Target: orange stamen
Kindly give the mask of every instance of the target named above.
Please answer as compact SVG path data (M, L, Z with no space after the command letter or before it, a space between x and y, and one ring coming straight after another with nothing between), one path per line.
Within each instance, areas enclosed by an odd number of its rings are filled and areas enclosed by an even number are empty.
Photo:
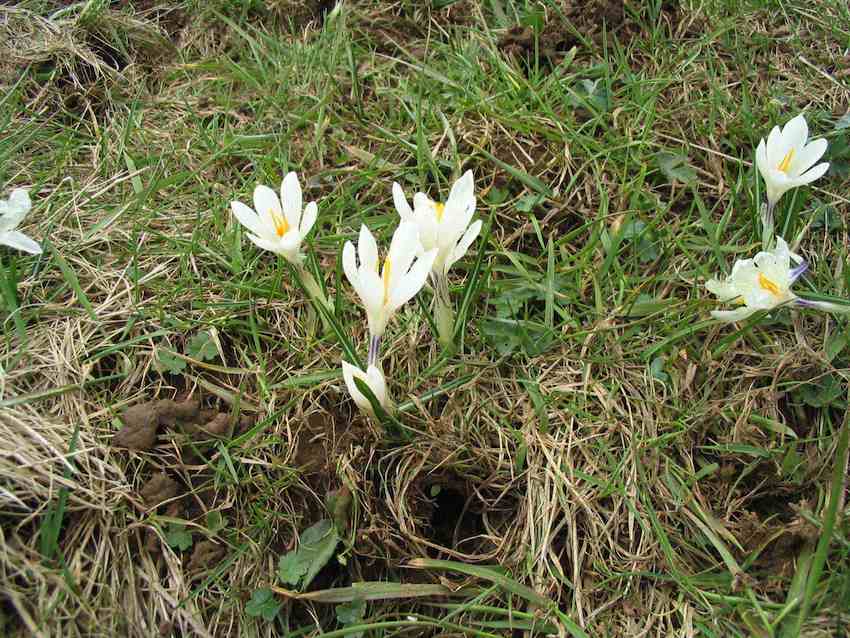
M441 203L435 203L435 208L436 216L438 221L441 221L443 214L444 216L445 208L445 204Z
M277 237L283 237L287 233L289 229L289 225L284 216L279 212L275 210L270 210L270 214L274 223L276 231Z
M783 159L778 166L778 170L787 173L789 169L795 153L795 149L791 148L786 154Z
M758 283L762 289L767 291L776 296L780 296L780 289L774 282L767 278L764 274L760 273L758 277Z
M392 265L389 257L385 257L382 273L382 278L384 289L384 303L386 304L388 300L389 294L389 289Z

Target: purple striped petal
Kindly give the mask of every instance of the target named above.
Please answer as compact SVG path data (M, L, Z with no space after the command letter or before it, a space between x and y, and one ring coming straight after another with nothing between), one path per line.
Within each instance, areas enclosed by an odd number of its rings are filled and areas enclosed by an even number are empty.
M801 276L808 270L808 265L806 262L802 262L790 271L790 278L792 284Z

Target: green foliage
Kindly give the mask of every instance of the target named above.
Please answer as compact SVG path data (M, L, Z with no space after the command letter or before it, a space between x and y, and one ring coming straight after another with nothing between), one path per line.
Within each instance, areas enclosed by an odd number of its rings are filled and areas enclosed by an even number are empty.
M177 355L172 351L162 347L158 347L156 351L157 362L161 369L175 375L181 374L186 369L187 365L186 361Z
M277 617L282 605L277 600L273 591L266 588L262 588L254 591L252 596L245 607L245 612L250 616L255 618L262 617L266 622L271 622Z
M179 523L170 523L166 531L166 541L169 547L183 551L188 550L193 544L193 539L192 532L188 529L186 525Z
M190 341L187 346L186 354L192 358L201 361L208 361L214 359L218 356L218 351L214 340L209 331L200 331Z
M847 392L844 384L837 375L830 373L812 383L808 383L802 386L798 394L799 398L807 405L817 408L823 408L832 407L841 408L846 405L846 400Z
M286 554L279 559L278 568L278 578L285 584L302 589L306 588L332 557L340 539L336 528L332 521L326 519L322 519L301 534L298 548Z
M215 534L226 528L226 521L219 511L209 511L206 516L206 527L211 533Z
M697 175L696 171L690 163L687 155L678 154L664 151L656 154L655 158L658 166L664 176L671 182L680 182L687 185L691 184L696 181Z
M366 601L362 599L355 599L349 602L337 605L335 609L336 618L343 627L362 624L366 613L367 608ZM364 633L359 631L347 634L348 638L361 638Z

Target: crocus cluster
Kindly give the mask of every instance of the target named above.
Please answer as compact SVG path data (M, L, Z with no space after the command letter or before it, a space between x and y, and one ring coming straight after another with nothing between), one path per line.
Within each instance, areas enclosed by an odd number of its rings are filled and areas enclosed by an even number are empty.
M773 233L773 212L782 195L792 188L811 183L825 174L829 166L826 162L817 164L829 145L825 139L808 140L808 125L803 115L798 115L781 128L777 126L772 129L766 141L762 138L756 150L756 166L766 185L767 202L761 219L763 226L763 250L750 259L737 260L730 274L724 280L712 279L705 285L720 301L737 305L736 309L711 311L712 316L719 320L729 322L741 321L760 311L769 311L784 305L794 305L836 312L849 312L850 307L826 302L803 299L792 292L791 287L807 270L807 265L800 256L791 251L785 239Z
M344 377L352 397L361 409L371 413L372 406L355 386L354 377L363 380L386 410L391 404L379 359L381 338L394 313L420 291L430 276L435 294L435 312L440 340L447 346L453 333L453 321L446 279L449 268L465 254L480 232L482 222L472 220L475 210L474 180L471 171L467 171L453 186L445 203L435 202L422 192L415 194L412 209L400 185L393 183L393 198L400 222L393 235L388 253L380 265L376 241L367 226L361 226L357 247L348 241L343 248L343 267L347 278L365 307L370 337L368 364L365 371L343 361Z
M374 414L372 403L359 389L355 379L364 382L384 410L390 409L391 402L379 357L381 339L395 313L418 293L430 278L435 291L435 312L443 341L453 331L446 279L450 267L465 254L480 232L481 221L472 221L476 204L472 172L468 171L453 186L446 203L435 203L423 193L416 193L412 209L400 186L393 183L393 199L401 220L394 232L386 255L380 260L378 243L366 224L361 226L356 246L348 240L343 247L342 262L345 275L365 309L369 335L369 352L366 370L346 361L342 362L343 378L354 401L365 413ZM290 172L283 180L280 197L270 188L259 184L254 191L254 209L237 201L230 203L234 216L248 231L248 238L260 248L280 255L292 265L305 288L319 302L329 306L313 276L303 267L304 255L300 247L317 219L318 207L314 201L303 208L302 192L296 173Z

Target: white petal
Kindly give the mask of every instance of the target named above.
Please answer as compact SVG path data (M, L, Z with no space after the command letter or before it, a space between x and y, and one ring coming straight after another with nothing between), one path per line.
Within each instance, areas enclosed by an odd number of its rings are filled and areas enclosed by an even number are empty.
M361 269L365 269L376 272L378 268L378 251L376 241L366 225L362 224L360 231L358 241L357 251Z
M768 163L779 162L787 151L781 151L783 144L783 138L781 130L778 126L774 126L771 130L768 136L766 146L766 152Z
M282 181L281 190L281 199L284 215L290 227L295 228L300 228L302 205L302 191L296 172L289 172Z
M803 114L800 114L789 121L782 130L783 141L788 149L793 148L798 150L802 149L808 137L808 126Z
M382 407L386 408L387 404L387 394L385 377L381 369L374 365L370 365L367 370L366 376L369 387Z
M18 231L12 230L0 233L0 245L4 245L32 254L42 254L42 247L35 241L26 235Z
M391 291L390 308L394 311L398 309L418 293L424 285L436 257L437 251L432 250L417 259L409 271L399 282L395 288Z
M404 221L413 221L413 212L400 185L394 181L392 188L393 199L395 207L403 222Z
M357 406L362 409L367 410L371 412L371 405L364 395L360 392L354 381L355 377L359 378L368 384L368 381L364 372L355 366L343 360L342 362L343 377L349 393Z
M756 164L759 171L764 178L768 174L769 166L765 141L762 139L759 143L756 150Z
M11 192L8 200L9 206L17 210L23 210L27 213L31 208L31 200L27 189L17 188Z
M433 216L435 203L424 193L417 192L413 198L413 208L418 214L422 211L429 211Z
M360 278L356 263L355 249L351 241L347 241L343 247L342 262L344 272L349 282L360 297Z
M456 262L464 256L479 234L483 224L482 220L479 219L469 226L461 239L451 253L445 264L444 268L445 272Z
M804 185L815 181L824 175L827 171L829 167L829 162L824 162L812 168L805 173L801 175L794 181L794 185Z
M735 322L743 320L747 318L759 310L758 309L745 306L735 310L725 311L711 311L711 314L715 319L726 322Z
M719 301L726 302L738 298L740 294L735 287L726 281L721 281L716 279L712 279L706 282L706 288L713 294L718 297Z
M471 197L474 198L474 181L472 171L469 170L464 173L464 175L453 184L449 197L447 201L456 200L464 202Z
M794 158L789 169L789 173L796 175L800 175L810 168L823 156L827 149L828 143L826 139L821 138L812 141L797 153Z
M374 271L361 268L359 272L360 282L360 289L359 293L362 302L368 313L375 315L383 312L384 304L384 286L381 277Z
M268 234L269 229L263 225L254 210L238 201L231 201L231 207L232 211L237 220L248 230L256 235L263 236Z
M27 190L21 189L14 189L7 200L0 200L0 232L14 230L21 222L31 209L31 201Z
M316 202L309 202L305 208L302 216L299 230L302 237L306 237L309 233L316 221L318 211Z
M248 233L247 236L255 245L264 250L272 252L276 254L280 254L280 246L278 242L267 239L263 237Z
M396 284L408 271L420 247L418 226L411 222L402 222L395 231L393 235L388 255L391 265L389 284L390 289L394 288Z
M280 214L281 210L280 203L277 195L270 187L263 185L257 185L255 188L253 198L255 210L262 222L270 228L275 228L275 224L271 213Z

